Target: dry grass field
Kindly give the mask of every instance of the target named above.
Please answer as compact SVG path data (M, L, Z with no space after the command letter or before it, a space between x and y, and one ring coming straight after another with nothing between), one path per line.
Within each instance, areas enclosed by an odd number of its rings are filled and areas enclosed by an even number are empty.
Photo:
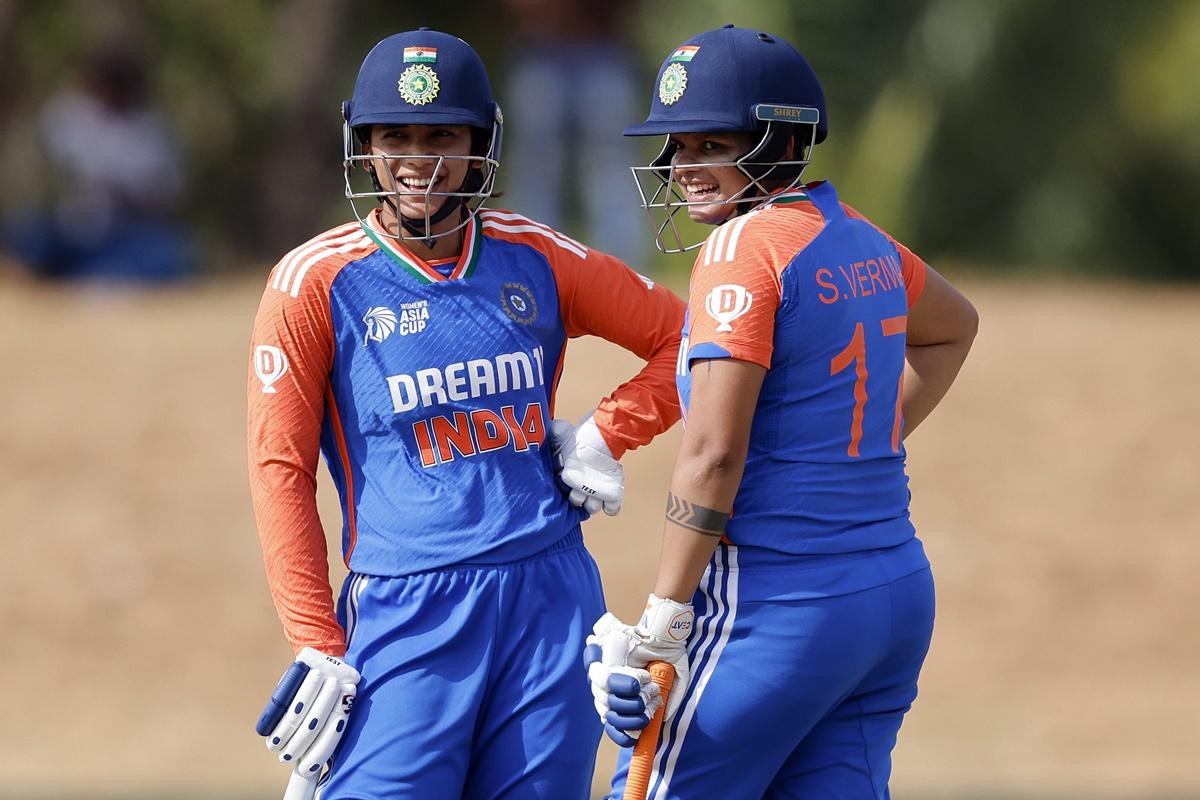
M901 733L893 786L896 798L1200 798L1200 290L967 281L964 285L983 316L975 353L943 408L908 441L914 517L933 561L939 594L938 626L917 704ZM7 698L0 728L0 796L16 798L277 798L286 779L251 730L262 701L289 657L262 576L246 486L242 429L249 330L259 291L257 282L211 283L184 291L127 296L88 290L54 290L10 281L0 282L0 407L11 428L0 440L0 611L7 627L0 676ZM587 539L603 570L610 607L626 616L638 609L650 584L677 431L627 459L629 498L622 516L588 523ZM634 369L634 361L606 344L581 340L570 347L559 415L575 415ZM599 773L610 766L614 751L604 748ZM322 508L337 511L326 485Z

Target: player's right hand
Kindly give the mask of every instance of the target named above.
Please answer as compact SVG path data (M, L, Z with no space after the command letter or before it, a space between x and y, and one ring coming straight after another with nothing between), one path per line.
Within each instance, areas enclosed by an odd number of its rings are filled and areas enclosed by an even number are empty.
M256 724L256 732L266 738L266 747L273 752L278 752L280 761L294 766L295 776L306 780L314 787L322 769L333 753L342 735L352 706L360 676L356 670L339 659L305 647L279 681Z
M693 626L694 612L691 605L651 595L637 626L626 625L609 612L596 622L592 634L585 641L585 659L595 707L610 738L622 747L632 746L662 703L661 693L647 668L650 663L660 661L670 664L675 669L677 690L669 694L663 723L673 717L682 703L690 674L686 645Z

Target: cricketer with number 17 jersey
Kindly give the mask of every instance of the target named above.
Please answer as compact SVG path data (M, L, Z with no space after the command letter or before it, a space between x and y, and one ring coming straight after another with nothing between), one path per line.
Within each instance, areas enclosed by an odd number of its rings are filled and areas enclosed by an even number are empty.
M648 361L642 372L601 401L593 418L615 456L649 441L679 418L672 377L684 312L681 300L616 260L517 214L486 209L466 225L461 255L454 263L429 264L358 222L335 228L291 252L273 270L256 318L249 381L249 452L252 492L272 593L291 644L339 655L346 645L330 601L325 546L314 498L317 452L323 454L341 500L343 556L352 572L397 577L458 564L502 564L537 554L577 527L583 513L568 504L554 479L549 448L544 446L568 338L586 334L602 336Z
M920 259L839 200L832 185L824 181L799 191L780 194L752 212L727 222L711 234L699 254L692 275L689 311L677 378L686 419L691 364L695 359L732 357L768 368L753 419L747 462L727 532L728 542L817 565L824 559L839 566L822 580L828 592L863 589L892 578L848 565L854 555L910 544L899 570L928 566L909 518L901 405L907 312L923 291L926 266Z

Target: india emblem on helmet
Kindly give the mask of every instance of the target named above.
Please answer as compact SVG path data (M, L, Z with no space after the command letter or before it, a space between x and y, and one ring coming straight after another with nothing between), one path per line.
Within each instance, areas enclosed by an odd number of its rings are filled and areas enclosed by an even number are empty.
M408 103L414 105L424 105L436 99L440 89L440 82L434 70L423 63L414 63L402 73L398 83L398 89L403 99Z
M688 78L687 71L682 63L671 63L664 71L659 84L659 99L665 105L672 105L682 97L687 87Z

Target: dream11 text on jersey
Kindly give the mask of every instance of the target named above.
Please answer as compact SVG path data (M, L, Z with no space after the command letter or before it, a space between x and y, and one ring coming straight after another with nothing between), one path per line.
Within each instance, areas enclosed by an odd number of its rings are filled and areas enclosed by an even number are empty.
M387 380L395 414L405 413L418 407L429 408L444 404L544 386L544 355L541 346L528 353L520 351L500 355L490 359L475 359L388 377ZM527 403L519 419L515 405L503 405L499 409L481 408L470 411L453 411L449 416L437 415L414 422L412 428L423 467L428 468L454 460L456 454L469 457L511 446L520 453L535 445L540 447L545 438L545 410L541 401Z

